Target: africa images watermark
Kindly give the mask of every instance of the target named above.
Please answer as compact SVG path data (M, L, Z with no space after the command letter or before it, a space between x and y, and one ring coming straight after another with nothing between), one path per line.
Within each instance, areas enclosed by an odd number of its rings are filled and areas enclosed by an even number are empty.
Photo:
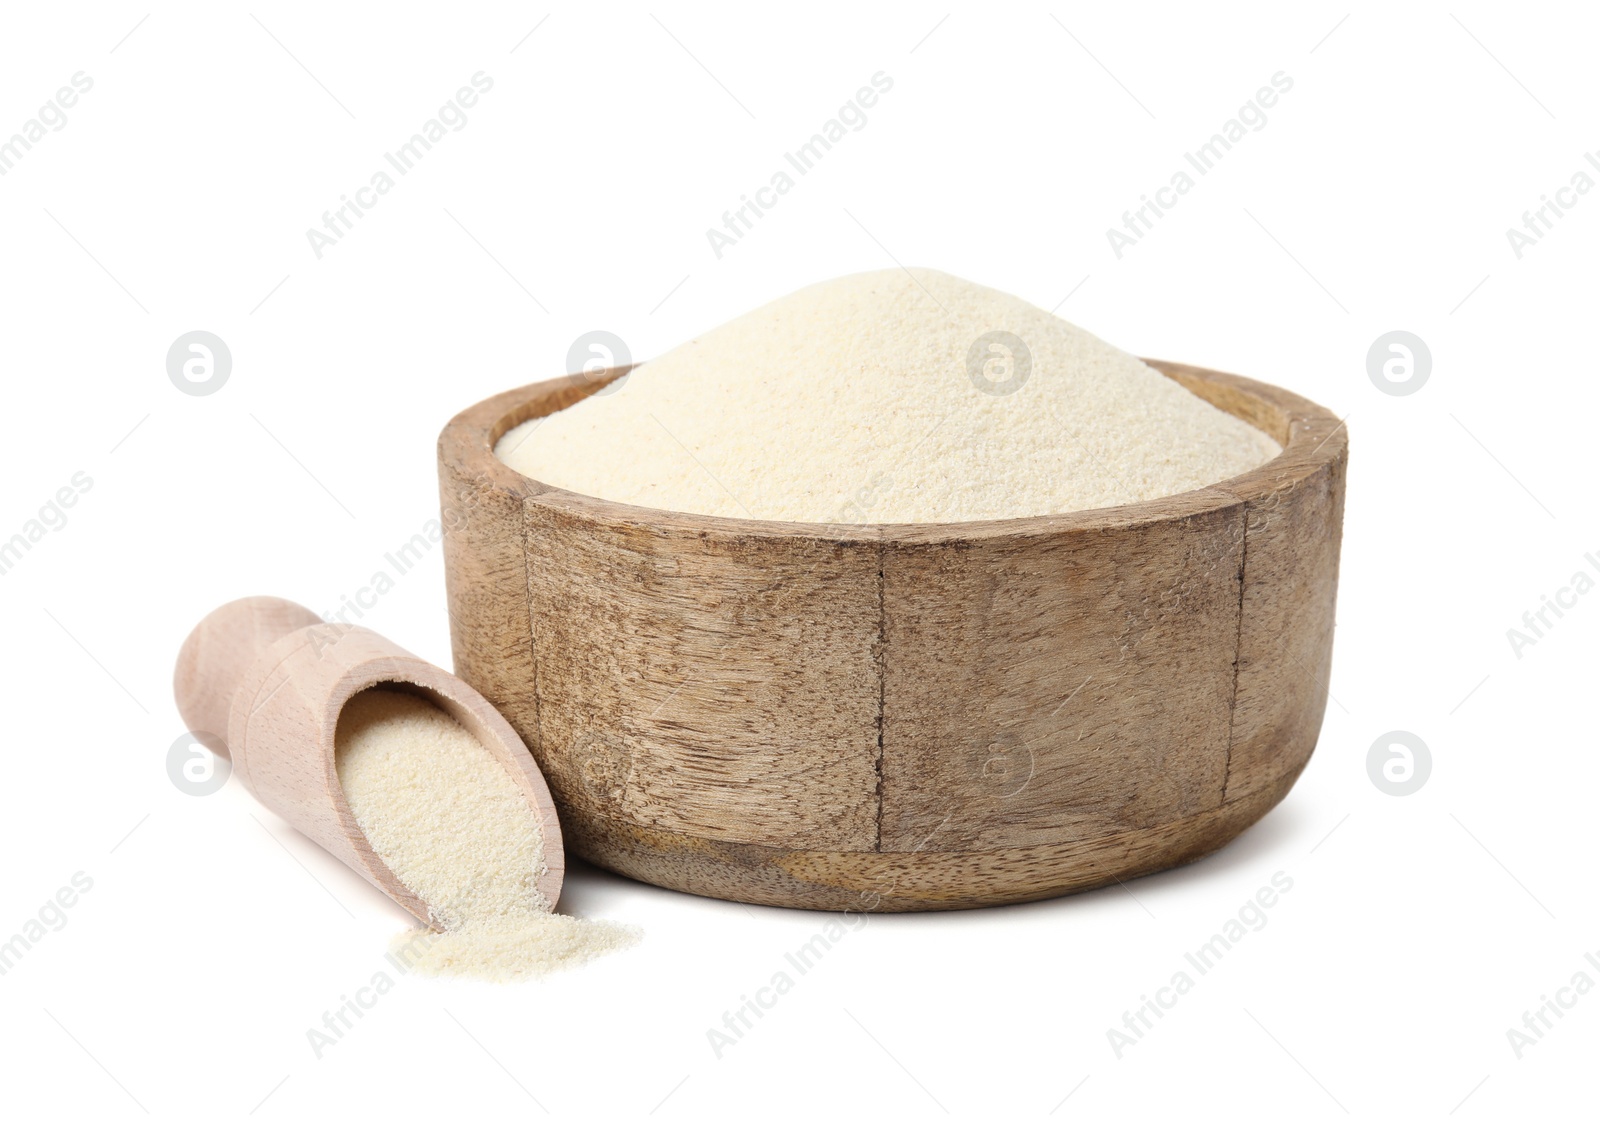
M305 1033L308 1044L315 1058L319 1060L353 1030L358 1020L365 1017L398 984L398 978L410 973L422 955L439 937L439 933L417 930L396 943L384 959L394 973L383 969L374 972L366 984L341 997L339 1006L323 1013L321 1028L308 1027Z
M708 1027L705 1033L711 1050L718 1060L755 1028L755 1023L776 1007L780 999L796 987L799 979L812 971L823 957L850 934L860 932L867 924L866 913L844 910L805 943L783 955L784 965L773 972L766 983L749 994L742 994L739 1007L723 1012L721 1027Z
M50 533L63 529L69 523L65 510L76 506L81 496L92 489L95 481L85 472L80 470L74 473L68 482L47 499L34 516L24 522L19 532L0 542L0 575L9 574L32 548Z
M476 105L480 96L493 90L494 79L481 70L471 77L470 84L462 87L415 133L394 151L383 153L384 161L401 177L408 175L434 146L452 132L460 132L468 122L467 110ZM316 258L320 260L326 249L335 245L354 228L356 220L361 218L399 183L389 170L380 168L371 175L368 184L355 190L352 195L342 195L339 207L322 213L323 230L308 228L305 235Z
M1268 123L1268 110L1275 106L1280 97L1293 90L1294 79L1281 70L1271 76L1269 85L1262 86L1215 134L1193 152L1183 153L1184 162L1201 177L1208 175L1228 153L1251 132L1260 132ZM1108 228L1105 235L1117 260L1155 228L1155 223L1197 185L1198 181L1188 170L1180 168L1171 175L1168 184L1159 188L1150 196L1141 196L1141 204L1137 209L1123 212L1123 230Z
M374 609L380 599L394 589L398 580L418 565L445 537L445 525L440 519L428 518L420 531L393 550L385 553L383 559L387 566L375 570L367 583L356 588L353 596L341 592L337 609L322 615L330 624L350 624L363 618L365 612Z
M395 588L398 580L416 568L435 546L442 544L449 532L464 526L479 503L477 496L463 488L452 503L442 506L440 517L426 519L418 532L383 556L385 566L376 569L365 584L356 588L353 595L340 593L338 607L322 616L329 627L349 626L365 617L364 613L373 610L381 599Z
M93 88L94 79L81 70L71 76L70 85L64 85L11 137L0 142L0 176L8 175L27 152L49 132L60 132L68 123L67 111L75 106L80 96Z
M780 168L770 176L768 182L748 195L742 195L740 206L722 213L723 229L708 228L705 235L717 260L754 228L755 221L762 217L799 183L789 170L802 177L812 171L825 155L850 132L860 132L869 121L867 111L876 105L879 98L893 89L894 79L881 70L871 76L869 85L863 86L814 134L794 151L782 154L788 169Z
M1568 584L1556 589L1554 597L1540 594L1538 608L1524 613L1520 627L1508 628L1506 636L1515 656L1520 660L1526 650L1544 639L1546 635L1565 614L1576 607L1578 600L1596 587L1597 580L1588 570L1581 568L1571 576ZM1594 551L1585 554L1584 562L1600 574L1600 559Z
M65 928L69 920L67 911L76 905L80 896L91 890L94 884L93 878L81 870L72 875L69 885L63 886L28 920L7 940L0 944L0 976L9 973L23 957L51 931L58 932Z
M719 1061L727 1050L738 1044L755 1029L757 1022L768 1015L798 984L800 978L815 970L822 957L833 950L848 936L862 931L868 924L868 914L877 910L896 889L900 878L892 877L881 888L860 890L856 895L857 908L840 910L828 923L797 948L783 954L783 965L773 971L765 984L742 996L739 1007L722 1012L722 1027L708 1027L705 1032L709 1047ZM911 852L916 854L948 821L949 815Z
M1137 1045L1154 1028L1156 1021L1166 1016L1198 983L1190 968L1201 977L1213 970L1226 954L1250 933L1262 931L1269 921L1267 910L1275 906L1281 896L1293 889L1293 879L1280 869L1271 876L1269 885L1263 886L1206 942L1193 951L1184 953L1185 967L1180 967L1170 976L1168 984L1155 990L1152 997L1142 994L1138 1008L1124 1012L1122 1028L1107 1027L1106 1036L1114 1056L1120 1060L1127 1050Z
M1568 184L1558 188L1551 194L1541 196L1541 204L1538 208L1522 213L1523 229L1507 228L1506 235L1510 248L1516 258L1520 260L1527 249L1533 247L1555 228L1555 223L1596 187L1596 181L1589 171L1580 168L1570 176ZM1600 152L1585 152L1582 157L1596 172L1600 174Z
M1556 1020L1562 1018L1596 987L1596 980L1588 971L1581 967L1570 976L1568 984L1556 989L1553 997L1542 994L1540 1007L1522 1014L1522 1028L1507 1027L1506 1038L1515 1057L1520 1060L1526 1051L1536 1045L1554 1029ZM1596 973L1600 973L1600 950L1583 953L1583 958Z

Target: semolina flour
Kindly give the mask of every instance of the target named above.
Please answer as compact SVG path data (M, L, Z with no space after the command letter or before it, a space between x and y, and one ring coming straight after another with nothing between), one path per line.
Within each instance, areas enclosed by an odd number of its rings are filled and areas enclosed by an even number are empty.
M530 979L633 944L639 934L625 925L556 915L536 888L545 866L540 824L519 786L495 757L449 714L420 696L375 687L356 694L343 708L336 729L336 768L347 802L375 852L402 883L428 905L437 933L417 930L397 937L392 946L412 971L494 980Z
M636 368L619 387L508 431L495 451L513 469L547 484L615 501L714 516L845 523L943 522L1063 513L1154 499L1217 483L1260 465L1281 451L1269 436L1207 403L1133 356L1022 300L936 271L899 269L847 276L800 290L712 330Z

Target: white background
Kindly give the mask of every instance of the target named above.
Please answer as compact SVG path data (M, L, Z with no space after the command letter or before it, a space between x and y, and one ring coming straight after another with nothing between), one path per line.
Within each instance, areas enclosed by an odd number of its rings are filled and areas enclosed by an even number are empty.
M93 487L0 583L8 730L0 841L0 937L11 935L80 870L94 887L0 982L0 1100L6 1121L322 1122L358 1115L712 1123L962 1119L1507 1122L1592 1107L1600 992L1586 996L1519 1060L1505 1035L1600 950L1594 883L1594 674L1600 595L1588 595L1518 658L1505 633L1600 551L1593 510L1595 261L1600 193L1584 199L1518 260L1504 235L1600 149L1593 25L1578 5L970 6L527 7L418 10L263 1L262 5L8 5L0 35L0 137L17 129L78 70L94 88L0 180L5 444L0 539L10 538L79 470ZM305 1032L376 971L402 913L230 783L210 798L185 796L167 778L173 656L194 621L227 598L273 592L330 612L437 512L434 439L450 415L496 391L562 373L574 337L604 327L644 358L802 284L897 263L937 267L1025 297L1134 352L1231 370L1287 386L1348 417L1352 450L1332 694L1318 752L1288 800L1222 853L1185 869L1054 902L987 911L871 918L719 1059L705 1036L826 919L664 892L574 864L563 908L643 925L640 947L543 983L503 988L407 978L319 1061ZM717 259L704 234L880 69L894 89L742 242ZM319 261L304 236L478 70L495 81L468 119ZM1104 236L1278 70L1295 82L1268 118L1120 261ZM1105 1036L1278 870L1294 888L1223 962L1119 1060ZM363 620L419 654L449 665L442 563L437 549ZM1368 346L1393 328L1418 333L1432 349L1432 377L1416 395L1385 395L1367 377ZM168 381L167 347L194 328L220 334L234 355L227 386L196 398ZM1420 792L1395 799L1368 780L1368 746L1396 728L1423 738L1434 766Z

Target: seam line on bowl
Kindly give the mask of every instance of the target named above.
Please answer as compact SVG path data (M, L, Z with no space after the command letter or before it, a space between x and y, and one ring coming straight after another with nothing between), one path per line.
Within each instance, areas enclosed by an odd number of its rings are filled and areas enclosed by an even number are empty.
M1236 612L1236 631L1232 683L1228 716L1228 731L1221 798L1221 804L1227 804L1234 740L1242 646L1243 619L1249 542L1250 504L1249 500L1241 499L1240 550L1238 572L1238 602Z
M886 675L888 652L886 636L885 543L880 535L876 541L878 610L874 662L877 679L876 710L875 722L877 747L874 769L876 778L876 802L874 852L882 853L882 838L884 803L884 742Z

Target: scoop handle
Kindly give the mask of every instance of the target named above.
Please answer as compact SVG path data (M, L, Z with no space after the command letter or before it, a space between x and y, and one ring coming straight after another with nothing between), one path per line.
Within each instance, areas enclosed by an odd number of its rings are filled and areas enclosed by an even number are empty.
M494 707L466 682L364 627L327 623L303 606L275 597L250 597L222 605L201 620L181 646L173 680L178 710L191 731L217 738L205 743L233 760L233 773L250 793L294 828L338 858L424 923L430 920L427 904L404 886L372 848L348 804L337 775L337 721L344 706L356 692L381 684L419 695L445 711L472 734L511 775L541 824L546 868L536 881L540 894L551 907L558 902L565 869L560 824L547 785L526 745Z
M178 710L190 732L207 734L216 738L211 746L227 755L226 740L230 709L235 692L251 664L272 644L292 632L323 621L320 616L293 601L267 596L255 596L234 600L213 610L196 625L181 647L174 672L174 693Z

